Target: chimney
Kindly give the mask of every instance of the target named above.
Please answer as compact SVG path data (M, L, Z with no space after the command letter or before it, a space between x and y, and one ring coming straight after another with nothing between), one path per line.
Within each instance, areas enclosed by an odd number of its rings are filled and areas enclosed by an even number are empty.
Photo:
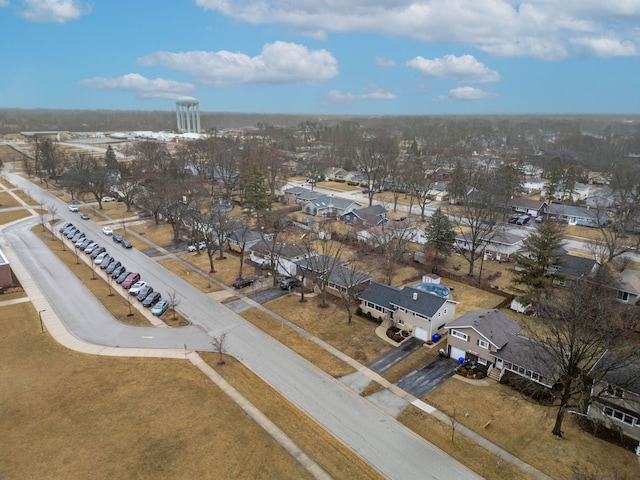
M414 301L417 300L418 296L418 293L417 292L413 292L413 299Z

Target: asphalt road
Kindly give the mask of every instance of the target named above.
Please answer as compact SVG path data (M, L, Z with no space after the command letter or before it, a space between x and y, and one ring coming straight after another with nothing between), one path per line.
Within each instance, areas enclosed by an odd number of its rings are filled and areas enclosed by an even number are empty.
M25 228L31 221L10 228L3 236L12 245L71 333L81 339L102 345L139 347L172 348L186 344L189 349L212 350L207 340L227 331L228 352L322 425L386 477L392 479L476 479L480 477L423 439L363 398L295 353L251 325L226 307L214 301L135 249L127 250L115 245L108 250L118 249L118 257L129 269L139 271L144 279L164 295L175 290L180 296L179 311L193 323L193 327L176 329L126 326L118 323L91 297L80 283L40 241ZM10 181L25 188L37 200L42 199L45 204L57 204L60 217L80 222L76 214L70 213L64 203L15 175L8 175ZM95 238L105 237L93 221L85 221L82 228Z

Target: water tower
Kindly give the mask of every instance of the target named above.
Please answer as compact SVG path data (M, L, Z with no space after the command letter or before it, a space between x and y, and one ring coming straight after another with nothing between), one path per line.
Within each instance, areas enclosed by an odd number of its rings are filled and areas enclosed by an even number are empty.
M200 123L199 102L196 98L188 96L177 98L176 104L177 126L178 133L200 133Z

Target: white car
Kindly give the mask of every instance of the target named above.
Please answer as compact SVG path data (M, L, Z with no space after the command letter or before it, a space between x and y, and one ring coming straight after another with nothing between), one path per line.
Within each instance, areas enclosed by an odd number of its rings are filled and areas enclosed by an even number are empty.
M102 230L103 234L108 235L112 235L113 233L113 229L110 227L106 226L102 228Z
M106 251L101 253L95 258L94 263L98 265L101 264L105 257L109 256L109 255Z
M69 204L68 207L71 212L78 212L78 208L76 204Z
M194 252L197 250L205 250L207 249L207 245L205 241L200 241L198 245L199 246L193 245L189 245L188 247L188 251L190 252Z
M137 281L131 288L130 286L129 293L132 295L137 295L143 287L144 288L147 284L147 282L143 281Z
M116 201L116 198L109 196L104 196L106 197L102 197L102 202L112 202Z

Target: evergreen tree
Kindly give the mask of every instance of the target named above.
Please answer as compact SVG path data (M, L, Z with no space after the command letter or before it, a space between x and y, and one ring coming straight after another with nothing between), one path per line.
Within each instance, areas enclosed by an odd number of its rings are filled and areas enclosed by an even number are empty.
M537 226L537 230L523 240L523 251L516 254L513 283L514 289L529 299L538 296L557 279L562 277L554 272L553 266L561 262L563 239L562 226L555 221L548 219Z
M271 204L267 190L265 181L266 179L265 173L257 166L253 165L247 177L244 192L244 207L257 211L257 212L266 210Z
M108 170L114 170L118 169L118 164L115 153L111 146L109 145L105 153L105 163Z
M447 215L442 212L441 208L438 208L431 217L429 222L426 227L425 232L427 236L427 245L435 251L434 263L436 263L439 252L447 256L451 254L451 247L455 238L453 227Z

